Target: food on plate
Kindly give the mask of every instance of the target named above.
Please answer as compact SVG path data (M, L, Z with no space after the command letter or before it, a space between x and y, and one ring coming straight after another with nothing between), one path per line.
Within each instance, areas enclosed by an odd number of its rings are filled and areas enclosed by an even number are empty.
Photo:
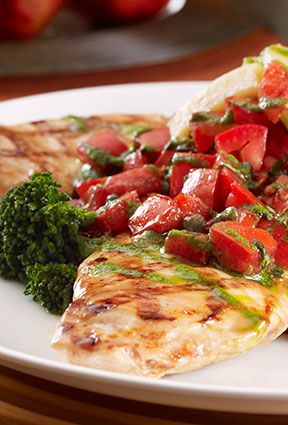
M99 133L107 139L107 135L119 139L128 144L132 142L122 131L125 125L140 125L152 127L164 126L166 119L160 116L120 115L95 116L84 118L71 115L62 119L48 120L13 126L0 126L0 170L1 175L0 190L0 196L13 186L20 184L35 172L50 171L57 181L61 184L62 190L71 193L73 188L72 181L81 166L76 147L82 142L88 142Z
M102 247L80 265L74 288L74 298L64 314L53 340L53 346L63 361L101 369L150 377L159 377L169 374L187 372L247 351L259 343L268 343L287 328L288 291L284 282L275 283L272 289L255 281L232 276L209 267L196 267L175 257L160 253L155 237L146 233L134 242L128 237L108 238Z
M288 327L288 147L287 112L288 92L287 47L276 45L267 47L257 58L249 58L244 65L212 82L205 92L176 113L166 126L164 120L122 122L111 131L86 132L86 128L79 130L82 120L72 118L78 127L74 148L82 164L73 180L74 193L72 199L62 193L50 174L35 174L30 182L9 191L1 200L0 215L2 276L20 278L25 284L25 292L52 312L60 313L70 301L53 339L53 345L63 360L97 368L154 377L191 370L245 352L256 345L270 342ZM78 269L72 297L72 282L78 264L83 260Z

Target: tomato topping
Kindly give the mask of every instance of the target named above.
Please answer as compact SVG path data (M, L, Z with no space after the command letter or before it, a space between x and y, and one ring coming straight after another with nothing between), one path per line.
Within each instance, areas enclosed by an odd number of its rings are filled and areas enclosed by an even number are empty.
M203 153L208 152L213 149L215 138L217 135L231 127L231 125L225 124L219 124L208 122L191 122L191 132L197 152Z
M219 172L218 170L210 169L198 169L189 172L188 177L183 186L182 193L196 196L200 198L203 202L213 209L218 210L218 201L216 191L216 184Z
M233 206L237 208L242 206L246 204L254 205L258 203L259 204L263 205L263 203L251 192L243 186L233 183L231 185L231 191L227 198L225 206L227 206L225 207Z
M118 156L122 154L123 152L127 151L127 145L116 136L112 133L106 132L101 132L94 136L86 142L86 143L98 148L102 149L108 152L112 155L114 156Z
M141 202L136 191L131 192L123 195L118 199L111 201L107 202L102 208L98 209L97 214L95 221L95 224L102 233L110 233L117 234L128 230L129 212L131 208L133 209L136 203L136 205Z
M146 146L150 148L155 152L156 152L160 153L166 144L169 142L170 138L170 131L168 127L160 127L143 133L137 138L137 142L142 146Z
M183 219L192 215L193 214L199 214L204 217L205 220L209 220L212 216L212 210L199 198L197 196L180 193L180 194L175 197L174 201L178 208L179 208L182 219Z
M146 158L145 158L142 153L139 149L135 151L126 156L124 164L123 171L126 171L131 169L138 168L144 166L147 162Z
M259 217L255 214L251 212L241 208L239 208L238 211L238 217L237 222L242 224L246 226L255 227L256 227L259 221Z
M279 158L288 152L288 132L286 128L282 122L279 122L271 128L268 133L267 145L266 154L276 158L276 159Z
M184 230L171 230L165 240L165 252L174 255L179 256L194 263L199 264L206 264L208 260L210 248L209 240L208 239L208 235L192 232Z
M213 250L212 251L220 263L225 267L241 273L249 274L258 273L261 269L261 265L263 258L263 254L260 249L255 246L255 241L259 242L263 245L271 259L274 259L277 247L277 243L273 237L265 230L254 228L237 223L225 221L227 222L217 223L210 228L210 236Z
M160 155L156 161L155 164L155 166L160 167L164 166L168 166L169 165L172 158L175 152L176 151L164 150Z
M162 186L162 182L159 170L157 167L148 165L144 165L146 166L125 171L119 174L108 177L104 185L105 189L108 194L115 194L119 196L131 191L136 190L140 198L152 192L161 192Z
M271 124L266 115L260 108L258 105L258 100L249 98L244 98L232 96L225 99L225 104L227 109L232 109L233 119L237 124L256 124L266 126L270 126Z
M287 104L288 98L288 75L284 68L280 63L276 62L271 62L264 71L260 85L259 92L259 99L260 105L262 104L266 114L269 119L274 123L278 122ZM273 104L269 107L269 103Z
M181 224L181 215L174 201L167 196L156 194L147 198L143 203L135 212L129 221L129 227L133 234L138 234L148 230L152 230L158 233L164 233L174 228L178 228Z
M275 261L277 265L286 269L288 269L288 242L284 240L280 240L277 246L277 248L275 256Z
M88 197L86 194L88 190L91 186L95 186L95 185L104 183L106 179L106 177L102 177L98 178L92 179L85 181L81 181L81 182L76 184L75 187L76 192L81 199L85 202L87 202L89 198L89 194Z
M262 165L266 147L266 143L268 128L260 125L246 124L248 125L240 125L224 132L218 135L216 138L215 146L217 151L224 151L228 153L239 152L242 161L246 161L251 163L254 171L259 171Z
M217 188L219 209L222 210L226 207L225 206L227 198L231 191L231 186L234 182L234 184L242 185L244 182L244 178L242 178L237 174L226 166L224 166L220 169L217 184Z
M103 186L103 185L98 184L96 185L90 186L85 194L84 198L86 203L87 203L87 208L94 211L101 207L105 204L108 195L107 193Z
M284 211L288 206L288 175L280 175L272 184L266 187L264 191L263 200L269 205L277 212L280 213Z

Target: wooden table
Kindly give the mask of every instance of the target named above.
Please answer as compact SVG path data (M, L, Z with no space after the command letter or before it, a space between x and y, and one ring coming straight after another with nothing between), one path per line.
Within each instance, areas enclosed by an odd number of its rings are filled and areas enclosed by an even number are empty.
M52 383L11 370L0 366L0 424L7 425L89 425L141 425L145 424L154 425L175 425L179 424L215 425L242 424L246 422L253 425L275 424L279 425L288 423L288 417L280 416L275 417L256 415L248 415L214 412L208 412L174 408L153 405L113 398L67 387L62 385ZM0 100L31 94L56 90L97 85L134 82L192 80L212 79L241 63L243 56L256 55L264 47L269 44L284 41L264 29L260 29L255 33L194 57L188 57L166 64L159 64L131 69L77 75L57 76L46 76L26 78L0 78Z

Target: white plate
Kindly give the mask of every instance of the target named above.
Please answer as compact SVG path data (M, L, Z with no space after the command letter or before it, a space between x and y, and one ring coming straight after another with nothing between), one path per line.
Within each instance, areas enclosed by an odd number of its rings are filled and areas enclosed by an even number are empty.
M216 365L210 366L196 372L178 375L159 380L128 376L60 363L49 345L58 318L48 314L40 307L22 294L22 284L1 280L0 313L0 360L2 364L43 378L96 392L137 400L191 408L214 409L214 410L288 414L288 338L283 336L268 346L255 349L247 354ZM4 124L13 124L31 120L60 117L69 114L89 115L95 113L163 113L169 115L201 89L206 83L182 83L143 84L101 87L67 91L40 95L0 103L0 122Z

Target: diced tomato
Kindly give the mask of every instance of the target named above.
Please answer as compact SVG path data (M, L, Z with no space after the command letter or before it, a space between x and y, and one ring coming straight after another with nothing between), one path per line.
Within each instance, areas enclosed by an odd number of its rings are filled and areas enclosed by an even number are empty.
M238 184L241 185L244 183L244 178L242 178L237 174L233 171L228 168L228 167L225 166L220 169L218 178L217 183L217 188L219 205L219 209L222 210L225 208L225 205L227 198L231 191L231 187L232 183Z
M118 156L122 154L123 152L127 151L127 145L116 136L115 134L107 132L101 132L94 136L86 142L86 143L104 150L108 152L114 156Z
M155 152L160 153L166 144L169 142L170 138L170 132L169 128L165 126L166 127L161 127L153 129L153 130L142 133L137 139L137 142L142 146L147 146L151 148Z
M271 124L267 117L265 113L263 112L254 111L244 106L246 101L249 104L255 104L255 107L258 103L258 100L246 98L247 99L233 96L225 99L225 103L228 108L232 110L233 120L238 124L256 124L266 126L268 127ZM233 102L241 101L241 105Z
M161 192L162 184L160 172L158 168L154 166L146 165L145 166L125 171L116 175L108 177L104 185L106 191L109 194L123 195L124 193L136 190L140 198L144 196L153 192Z
M228 153L231 153L239 151L240 157L242 161L246 161L251 163L255 172L259 171L262 165L266 147L266 142L268 131L267 127L259 125L248 124L246 125L240 125L224 132L216 136L215 146L217 151L224 151Z
M191 165L187 163L178 163L173 165L171 169L170 182L170 189L169 193L172 198L179 194L182 189L184 182L185 177L186 177L191 169Z
M128 230L129 213L129 209L131 202L136 203L141 202L136 191L131 192L123 195L118 199L109 203L98 210L96 218L95 223L99 230L103 233L109 233L118 234L127 230Z
M158 233L165 233L172 229L177 228L181 225L181 215L174 201L167 196L156 194L147 198L144 202L135 212L129 221L129 227L133 234L138 234L148 230L152 230Z
M275 261L277 265L286 269L288 269L288 242L287 242L284 240L280 240L278 243L276 252L275 257Z
M194 263L199 264L206 264L208 260L209 254L209 246L208 235L182 230L171 230L165 240L165 252L174 255L179 256Z
M288 175L280 175L272 184L266 187L264 191L263 200L269 205L278 213L283 212L288 206Z
M176 196L174 200L178 208L179 208L182 219L182 221L185 217L189 217L193 214L199 214L204 217L205 220L209 220L212 216L212 210L199 198L197 196L180 193L180 194Z
M172 158L175 152L176 151L164 150L160 155L156 161L155 164L155 166L160 167L164 166L168 166L169 165Z
M259 217L255 214L251 212L241 208L239 208L238 211L238 217L237 222L242 224L246 226L255 227L256 227L259 221Z
M277 245L277 243L273 237L265 230L254 228L237 223L225 221L227 222L217 223L210 228L210 235L213 251L212 251L222 265L228 269L231 269L240 273L250 274L257 273L261 270L261 264L263 257L262 252L254 245L254 241L259 241L265 248L272 261L275 256Z
M271 128L268 133L267 145L266 154L276 158L277 159L279 158L288 152L288 131L282 122L279 122Z
M231 125L227 124L218 124L206 122L191 122L191 134L193 138L197 152L203 153L208 152L213 149L215 138L217 135L231 127Z
M140 150L139 149L126 156L124 165L123 170L124 171L130 170L131 169L138 168L144 166L147 162L146 158L144 156Z
M284 225L281 224L276 222L272 227L272 234L274 238L278 241L283 238L283 237L288 236L288 233Z
M237 208L242 206L246 204L254 205L258 203L262 205L264 204L251 192L243 186L233 183L231 185L231 190L230 194L229 194L225 204L226 208L230 206L233 206Z
M264 70L258 93L259 97L260 104L268 98L269 100L274 99L284 99L284 105L274 107L270 107L265 108L265 112L268 118L274 123L278 122L284 110L288 100L288 75L286 71L282 65L278 62L271 62Z
M218 177L219 171L212 169L198 169L196 170L192 170L188 175L188 177L183 186L182 193L196 196L200 198L203 202L213 209L218 210L219 202L216 192L216 184Z
M85 201L83 202L87 202L89 198L89 194L87 198L86 194L88 190L91 186L95 186L95 185L104 183L106 179L106 177L101 177L99 178L91 179L86 181L82 181L82 182L76 184L75 187L76 192L81 199Z
M96 211L96 210L104 205L106 201L106 199L108 195L106 191L103 186L104 185L96 184L98 185L91 186L88 189L85 195L85 201L87 204L88 209Z

